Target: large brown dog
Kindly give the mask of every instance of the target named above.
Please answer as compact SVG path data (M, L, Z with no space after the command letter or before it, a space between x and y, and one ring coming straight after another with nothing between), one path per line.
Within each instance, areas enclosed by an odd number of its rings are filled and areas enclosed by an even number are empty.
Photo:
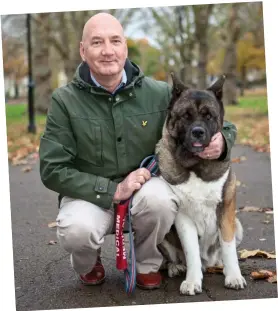
M170 103L167 117L164 125L162 138L157 145L156 152L158 159L161 176L169 185L179 198L181 202L174 226L159 247L168 262L168 276L173 276L186 269L186 278L179 287L182 294L193 295L202 291L203 270L209 266L224 265L225 286L234 289L240 289L246 287L246 282L241 273L238 262L236 247L241 242L243 234L242 226L236 216L236 191L235 176L231 170L230 161L209 160L200 158L196 153L204 150L214 135L222 129L224 116L224 109L222 101L222 90L225 78L224 76L217 80L212 86L205 90L196 90L187 88L172 74L173 81L172 99Z

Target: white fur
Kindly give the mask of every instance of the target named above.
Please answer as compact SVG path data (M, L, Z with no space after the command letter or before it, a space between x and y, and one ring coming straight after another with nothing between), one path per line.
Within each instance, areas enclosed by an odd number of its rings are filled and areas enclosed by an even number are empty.
M194 223L197 229L197 233L200 238L199 242L200 248L200 255L202 259L209 260L207 257L207 250L216 240L218 236L216 209L218 204L222 199L222 190L229 173L229 168L218 180L207 182L196 176L195 172L191 172L188 180L184 183L178 185L170 186L180 199L179 212L177 216L177 219L183 214L187 215ZM214 263L209 263L213 266L219 258L215 258Z
M219 235L219 231L217 225L217 218L216 211L217 205L221 202L223 187L228 177L230 168L217 180L206 182L199 178L192 171L188 180L184 183L177 185L169 185L180 199L181 204L175 222L176 227L186 259L187 272L186 276L186 280L182 282L180 289L181 294L194 295L202 291L202 268L201 257L208 266L221 265L223 259L225 279L225 286L232 288L243 288L246 283L241 274L238 263L236 251L236 242L234 237L232 242L225 242L220 238L222 254L219 249L211 258L207 257L207 253L209 247L214 244ZM176 269L171 266L172 272L176 272Z
M225 242L222 238L220 232L220 239L224 269L223 272L225 276L225 286L230 288L237 289L243 288L246 286L246 282L244 278L242 277L240 269L238 264L238 260L236 250L236 241L235 236L232 241L228 242Z
M181 283L180 290L181 294L193 295L202 291L202 281L203 277L202 270L202 265L200 255L200 251L198 245L198 236L197 229L193 221L184 213L178 213L178 216L176 217L175 224L185 256L186 260L187 269L186 280Z

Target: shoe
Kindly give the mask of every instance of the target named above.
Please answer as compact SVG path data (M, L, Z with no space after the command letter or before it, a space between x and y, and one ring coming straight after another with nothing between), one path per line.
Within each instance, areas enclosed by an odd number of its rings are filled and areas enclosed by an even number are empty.
M144 289L154 289L159 288L162 282L162 277L160 273L161 272L152 272L148 274L144 274L138 273L136 277L136 284L139 288Z
M79 277L81 281L84 285L98 285L104 282L105 278L105 271L101 261L101 257L97 257L97 260L95 265L90 272L84 275L79 275Z

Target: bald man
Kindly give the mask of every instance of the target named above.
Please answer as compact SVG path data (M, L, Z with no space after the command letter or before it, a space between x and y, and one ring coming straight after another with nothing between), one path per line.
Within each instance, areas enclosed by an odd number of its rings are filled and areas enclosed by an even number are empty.
M159 271L163 258L157 247L161 243L173 224L179 204L179 200L165 183L157 177L151 177L148 169L138 169L142 160L154 152L156 144L161 137L162 127L166 116L168 104L171 98L171 88L164 82L145 77L139 67L128 59L128 48L122 27L118 20L106 13L100 13L89 19L84 27L80 51L82 62L78 67L72 81L65 86L56 89L53 93L45 130L40 143L40 172L42 181L45 186L59 194L59 213L57 219L57 235L61 245L70 255L71 264L81 281L88 286L102 283L105 278L105 271L100 259L100 249L104 241L105 236L113 232L114 220L114 207L122 200L126 200L134 193L131 212L133 229L135 233L135 249L136 255L137 285L145 289L159 288L162 280ZM231 123L226 122L222 131L200 156L223 160L230 157L230 151L235 139L236 129Z

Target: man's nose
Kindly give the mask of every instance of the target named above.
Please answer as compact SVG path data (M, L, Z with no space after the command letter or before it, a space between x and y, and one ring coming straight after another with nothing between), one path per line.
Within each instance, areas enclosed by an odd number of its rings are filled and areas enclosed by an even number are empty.
M102 53L104 55L112 55L114 52L113 45L108 41L109 42L105 42L103 46Z

